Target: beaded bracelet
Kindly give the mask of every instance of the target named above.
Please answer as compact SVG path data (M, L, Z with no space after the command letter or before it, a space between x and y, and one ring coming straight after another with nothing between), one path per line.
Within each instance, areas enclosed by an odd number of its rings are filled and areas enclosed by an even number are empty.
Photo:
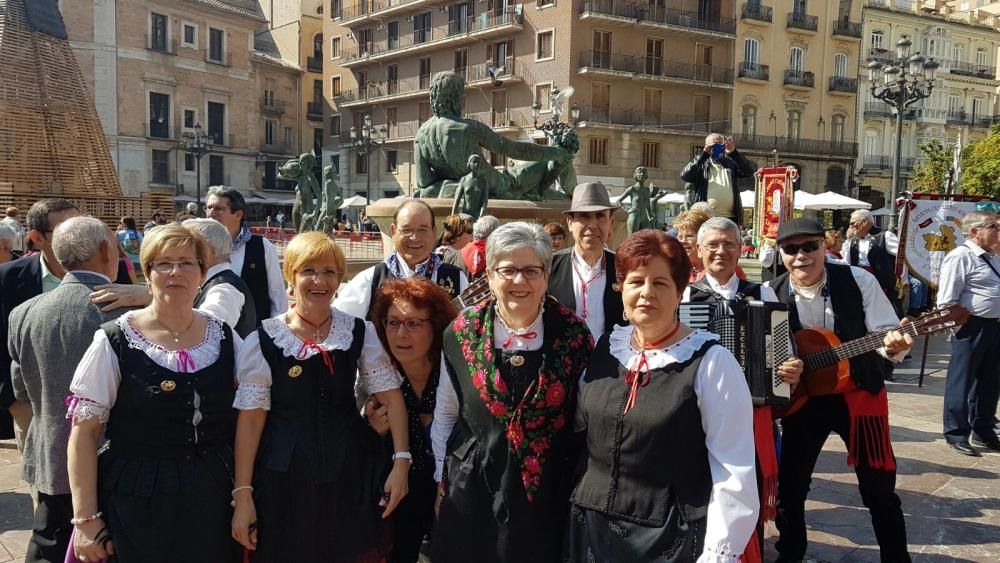
M97 512L97 513L85 518L71 518L70 523L71 525L75 526L88 523L95 521L99 519L103 516L102 512Z

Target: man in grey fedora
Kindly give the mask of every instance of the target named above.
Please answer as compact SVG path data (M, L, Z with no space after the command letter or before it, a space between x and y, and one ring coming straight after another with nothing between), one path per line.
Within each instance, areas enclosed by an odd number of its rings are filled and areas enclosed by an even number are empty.
M574 246L557 252L553 255L552 270L549 279L548 292L586 321L595 340L608 331L616 324L624 324L622 295L616 277L614 252L606 249L606 245L613 231L613 213L617 206L611 203L607 188L602 183L582 183L575 188L570 208L562 212L574 240Z
M24 562L64 562L72 527L70 523L73 513L67 468L67 444L70 422L66 420L66 401L74 371L101 324L118 316L124 308L105 314L89 297L96 285L109 283L116 274L118 266L118 244L111 230L100 220L89 217L75 217L62 222L53 232L52 249L56 259L67 272L58 286L49 292L35 297L14 308L10 316L7 346L12 359L11 374L15 400L30 406L33 416L26 437L22 463L22 478L34 487L37 495L33 529Z

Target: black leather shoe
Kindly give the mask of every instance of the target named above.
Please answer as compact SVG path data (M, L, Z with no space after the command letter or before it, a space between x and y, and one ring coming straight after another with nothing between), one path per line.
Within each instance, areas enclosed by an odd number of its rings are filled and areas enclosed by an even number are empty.
M972 445L980 447L984 447L991 450L996 451L1000 451L1000 439L994 438L990 440L982 440L975 437L972 437L970 441Z
M948 442L949 447L958 452L964 455L975 457L979 457L982 455L971 446L969 442L962 441L964 442Z

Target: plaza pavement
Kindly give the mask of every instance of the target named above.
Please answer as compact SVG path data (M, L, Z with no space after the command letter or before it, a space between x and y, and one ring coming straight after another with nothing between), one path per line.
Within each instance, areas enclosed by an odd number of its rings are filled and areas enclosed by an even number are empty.
M950 561L996 562L1000 557L1000 453L984 453L982 458L971 458L960 455L947 448L940 434L943 391L949 348L944 336L932 337L924 388L917 386L922 339L914 347L913 358L896 369L896 383L890 383L890 419L899 475L897 487L906 517L910 548L915 562L943 563ZM879 554L867 511L861 503L854 474L846 464L846 450L839 438L832 435L819 459L807 508L810 546L808 557L820 561L879 561ZM0 563L22 562L29 534L31 504L27 488L19 479L19 458L12 442L0 442ZM772 546L777 536L773 524L769 524L764 558L771 562L777 556Z

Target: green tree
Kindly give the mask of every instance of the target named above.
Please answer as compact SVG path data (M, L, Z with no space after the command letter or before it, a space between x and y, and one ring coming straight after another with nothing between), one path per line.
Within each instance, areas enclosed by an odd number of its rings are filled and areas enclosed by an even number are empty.
M919 146L922 157L921 161L915 166L913 178L908 184L910 189L915 192L921 192L944 193L948 171L953 159L954 145L945 145L935 139Z
M961 158L962 166L960 181L960 187L963 193L971 195L994 196L1000 196L1000 125L993 125L987 137L978 141L973 142L963 149Z

